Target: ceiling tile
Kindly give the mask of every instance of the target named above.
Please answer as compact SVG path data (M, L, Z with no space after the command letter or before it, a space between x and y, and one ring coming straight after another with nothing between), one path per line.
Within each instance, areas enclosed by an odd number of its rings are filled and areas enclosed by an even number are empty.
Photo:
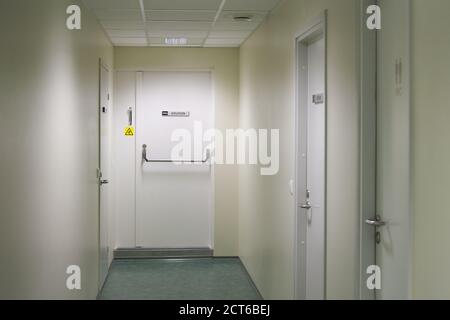
M252 20L252 22L259 23L263 21L267 14L267 12L263 11L223 11L220 16L218 20L220 22L235 22L234 19L235 16L251 16Z
M203 44L204 39L208 37L205 46L225 47L238 46L259 26L270 10L275 7L279 0L226 0L224 9L219 17L217 22L212 25L218 9L222 0L143 0L145 9L146 21L145 26L141 14L139 0L82 0L92 9L112 40L115 45L138 45L145 46L147 42L147 35L151 40L151 45L166 46L164 38L187 38L190 46L198 46ZM234 21L234 17L240 15L252 15L252 21Z
M208 31L187 31L181 30L177 31L165 30L149 30L148 33L149 37L160 37L164 38L166 37L181 38L179 37L188 38L206 38L208 34Z
M255 29L259 26L259 23L255 22L217 22L214 26L213 31L251 31Z
M218 10L221 2L221 0L144 0L144 6L146 10Z
M115 46L146 46L147 44L147 39L145 38L124 37L112 37L111 40Z
M205 46L210 46L219 47L223 46L230 47L236 47L240 46L245 39L244 38L230 39L226 39L224 38L222 39L208 38L205 43Z
M161 21L156 22L154 21L147 21L147 27L149 31L187 31L202 31L209 30L212 24L208 22L195 22L177 21L173 22Z
M235 38L233 39L240 38L245 38L249 37L252 32L252 31L248 30L250 31L211 31L210 35L209 33L209 38Z
M204 11L168 10L154 10L152 11L146 11L146 16L147 20L156 21L202 21L213 22L217 11L208 11L204 10Z
M89 7L93 9L140 9L139 1L137 0L83 0L84 3Z
M141 11L139 10L128 10L106 9L97 9L93 11L95 12L95 14L99 20L118 20L141 21L142 19Z
M239 11L243 10L266 11L270 11L277 5L280 0L227 0L224 7L224 10L234 10Z
M165 38L163 37L150 37L149 40L149 45L153 46L156 45L165 45Z
M205 38L188 38L188 45L200 46L203 45L204 39Z

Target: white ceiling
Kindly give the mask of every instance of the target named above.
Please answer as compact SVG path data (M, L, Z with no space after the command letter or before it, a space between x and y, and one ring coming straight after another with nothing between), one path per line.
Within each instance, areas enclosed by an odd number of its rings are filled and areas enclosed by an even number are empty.
M108 35L115 46L166 46L166 38L186 38L188 43L183 46L208 47L239 47L260 24L266 16L281 0L84 0L85 4L92 9ZM252 21L234 21L233 17L243 15L252 15Z

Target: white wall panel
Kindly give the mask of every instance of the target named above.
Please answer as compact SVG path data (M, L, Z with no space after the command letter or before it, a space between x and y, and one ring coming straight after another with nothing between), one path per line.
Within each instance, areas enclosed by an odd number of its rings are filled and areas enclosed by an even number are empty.
M280 172L274 177L262 177L256 169L250 166L240 168L239 248L241 257L265 299L291 299L294 295L294 200L289 192L288 183L294 178L295 96L294 88L295 58L295 36L306 31L312 22L327 9L328 13L328 54L327 89L328 93L327 154L327 255L326 296L331 299L352 299L357 297L358 288L359 240L359 125L358 86L356 56L356 0L328 0L323 1L289 0L283 2L245 43L241 48L241 107L240 112L241 126L245 128L280 128Z
M2 255L0 262L0 299L95 299L98 291L99 255L99 197L96 173L99 163L99 59L113 69L113 48L94 17L80 1L53 0L45 1L27 1L5 0L0 2L0 37L3 41L0 51L0 60L2 64L0 75L0 178L0 251ZM82 31L68 32L64 25L66 8L71 4L79 4L84 12ZM74 264L81 267L81 290L68 291L66 287L67 267Z

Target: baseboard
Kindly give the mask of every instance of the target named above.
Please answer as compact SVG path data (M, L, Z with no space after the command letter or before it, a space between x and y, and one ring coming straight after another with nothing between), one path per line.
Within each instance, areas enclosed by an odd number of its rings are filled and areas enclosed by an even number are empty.
M213 257L214 250L210 248L156 248L119 248L114 250L114 259L140 259L163 258L192 258Z

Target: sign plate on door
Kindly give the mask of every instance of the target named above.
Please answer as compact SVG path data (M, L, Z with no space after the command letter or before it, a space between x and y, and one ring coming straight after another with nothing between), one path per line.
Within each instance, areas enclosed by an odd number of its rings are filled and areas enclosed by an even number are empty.
M313 95L313 103L316 104L323 104L324 102L324 95L322 92L321 94L317 94Z
M165 117L190 117L190 112L188 111L162 111L162 116Z

